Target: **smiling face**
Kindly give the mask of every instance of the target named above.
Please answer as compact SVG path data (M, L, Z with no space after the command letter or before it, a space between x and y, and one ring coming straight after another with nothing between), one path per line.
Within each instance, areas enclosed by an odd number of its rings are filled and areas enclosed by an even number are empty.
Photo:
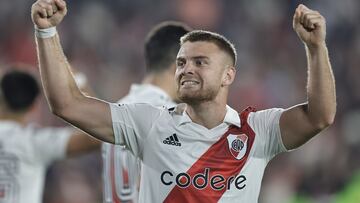
M235 75L235 70L231 64L231 58L215 44L211 42L202 41L192 42L187 42L183 43L177 56L176 65L177 66L175 76L178 98L185 103L191 104L215 100L219 95L222 92L232 83Z

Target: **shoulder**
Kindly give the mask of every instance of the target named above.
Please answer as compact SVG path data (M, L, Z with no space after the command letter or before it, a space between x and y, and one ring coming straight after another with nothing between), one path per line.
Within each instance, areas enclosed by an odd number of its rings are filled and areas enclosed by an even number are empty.
M273 116L277 114L280 114L285 110L281 108L269 108L271 109L266 109L257 111L253 111L249 113L249 116L258 118L263 117L269 117Z
M153 104L145 103L111 103L110 106L114 107L112 108L129 109L136 109L141 111L150 110L159 110L164 109L164 107L160 107L152 105Z
M275 124L273 123L278 123L281 115L284 111L284 109L280 108L272 108L268 109L261 110L254 112L250 112L247 120L250 125L252 126L256 126L260 127L261 126L265 127L268 125Z
M169 108L163 107L163 108L167 109L168 113L171 115L182 115L186 108L186 104L185 103L181 103L179 104L178 104L174 106Z
M133 109L137 111L144 112L152 111L167 112L171 113L172 112L178 112L180 111L183 112L179 109L183 109L182 106L183 105L171 105L170 107L168 106L163 105L161 106L155 105L148 103L114 103L110 104L113 108L128 109L130 110Z
M113 121L122 121L128 119L134 118L141 119L153 119L158 116L163 114L167 114L168 111L166 107L159 107L146 103L137 103L125 104L111 103L110 106L112 118Z

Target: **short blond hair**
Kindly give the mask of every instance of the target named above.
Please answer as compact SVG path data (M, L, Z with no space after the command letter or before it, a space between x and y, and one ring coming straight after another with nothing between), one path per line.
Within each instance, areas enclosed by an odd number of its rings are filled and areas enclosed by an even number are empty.
M237 53L235 48L233 44L226 38L222 35L213 32L201 30L195 30L188 33L181 37L180 41L180 45L182 45L186 42L195 42L200 41L211 42L215 44L222 50L229 55L232 60L233 66L235 67L237 60Z

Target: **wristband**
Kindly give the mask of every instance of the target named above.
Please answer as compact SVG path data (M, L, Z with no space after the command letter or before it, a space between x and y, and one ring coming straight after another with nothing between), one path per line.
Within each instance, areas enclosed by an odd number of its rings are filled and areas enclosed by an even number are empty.
M49 38L55 36L57 32L55 25L54 27L47 28L43 29L38 29L40 28L35 27L35 36L39 38Z

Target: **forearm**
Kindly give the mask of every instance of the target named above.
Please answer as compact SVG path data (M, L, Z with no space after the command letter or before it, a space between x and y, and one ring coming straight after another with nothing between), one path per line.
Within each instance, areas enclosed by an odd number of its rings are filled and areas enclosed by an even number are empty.
M99 139L113 143L114 141L114 135L112 127L112 120L109 103L98 99L85 96L78 88L71 72L70 66L66 59L61 46L59 38L54 28L61 23L67 12L66 2L63 0L37 0L32 6L31 15L35 28L36 42L38 57L40 72L45 94L52 112L78 128Z
M319 128L323 128L329 125L333 122L335 116L336 110L336 97L335 82L334 77L329 59L328 52L327 48L325 43L318 46L314 46L310 47L306 46L306 50L308 61L308 85L307 89L308 103L308 107L307 112L312 123L313 123Z
M55 37L45 38L46 39L36 37L37 49L40 72L41 78L43 85L45 94L51 109L55 113L59 112L68 105L70 104L72 100L83 97L76 84L70 69L70 66L67 61L62 49L58 35L53 36Z

